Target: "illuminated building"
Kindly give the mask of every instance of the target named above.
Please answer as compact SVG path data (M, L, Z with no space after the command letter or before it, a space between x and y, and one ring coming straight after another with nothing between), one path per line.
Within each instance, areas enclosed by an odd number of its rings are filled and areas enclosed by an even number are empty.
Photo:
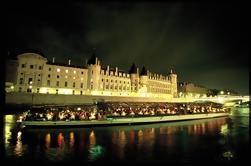
M52 62L49 62L44 56L37 53L28 52L18 55L16 78L14 82L14 92L16 92L54 94L77 95L90 95L113 96L126 96L153 97L170 98L177 95L177 75L172 71L166 75L151 73L143 67L141 71L133 64L129 72L125 72L118 69L119 68L102 67L99 59L93 54L91 58L87 62L86 66L77 66L71 65L71 61L69 60L68 64L56 64L54 57Z
M186 82L181 82L183 83L178 83L178 89L179 97L206 97L207 92L208 94L208 89L200 85L197 85L192 83Z

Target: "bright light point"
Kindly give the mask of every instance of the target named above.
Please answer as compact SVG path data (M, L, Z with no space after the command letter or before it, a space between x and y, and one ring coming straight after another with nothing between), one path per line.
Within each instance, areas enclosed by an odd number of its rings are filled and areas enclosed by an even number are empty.
M75 79L75 77L72 78Z
M61 69L57 68L57 72L60 72L60 70Z
M84 78L81 78L81 82L83 79Z
M9 87L12 89L14 89L14 86Z
M30 84L32 84L32 81L30 81Z
M220 94L223 95L224 93L224 91L220 91Z
M76 74L76 71L74 69L74 74Z
M30 84L29 88L31 89L32 87Z
M80 108L79 106L77 109L78 111L82 109Z
M66 80L68 77L69 76L65 76Z
M68 69L64 71L66 72L67 73L68 73Z

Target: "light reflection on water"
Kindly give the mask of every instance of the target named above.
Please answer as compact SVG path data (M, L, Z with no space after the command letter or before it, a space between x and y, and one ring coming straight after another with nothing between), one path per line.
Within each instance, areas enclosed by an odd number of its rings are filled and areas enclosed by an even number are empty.
M231 116L228 118L221 118L180 122L152 124L132 126L121 126L89 128L32 129L15 132L11 131L15 126L15 116L11 115L6 115L4 129L6 156L9 157L29 159L33 157L38 160L57 161L65 161L78 160L82 162L109 161L129 161L152 162L158 161L171 162L175 161L180 162L205 161L215 160L216 161L234 160L242 155L241 152L249 142L249 117Z

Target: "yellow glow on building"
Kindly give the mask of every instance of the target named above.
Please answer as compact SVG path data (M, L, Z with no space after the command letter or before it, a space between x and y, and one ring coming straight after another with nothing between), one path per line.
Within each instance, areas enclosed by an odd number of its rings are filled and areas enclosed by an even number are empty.
M69 76L65 76L66 80L68 77Z
M65 72L68 73L68 69L66 69Z
M60 72L60 68L57 68L57 72Z

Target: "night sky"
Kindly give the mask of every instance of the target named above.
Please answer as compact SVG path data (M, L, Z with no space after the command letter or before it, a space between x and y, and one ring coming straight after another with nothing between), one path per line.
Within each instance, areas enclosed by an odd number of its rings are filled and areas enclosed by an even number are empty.
M152 72L166 74L173 68L178 75L178 81L186 81L191 82L205 86L209 88L224 89L228 88L242 93L249 94L249 45L248 22L250 22L247 15L248 11L247 4L223 3L171 2L173 3L157 2L153 3L149 2L125 3L118 2L88 3L75 2L67 3L42 3L38 2L34 3L29 2L29 4L15 3L6 4L7 14L7 30L8 36L6 53L8 57L11 57L21 50L26 49L36 49L41 50L50 61L55 57L56 62L67 63L68 59L71 59L72 64L81 65L85 65L86 59L90 57L94 47L97 55L101 60L102 66L118 67L122 70L128 71L133 62L141 69L143 65Z

